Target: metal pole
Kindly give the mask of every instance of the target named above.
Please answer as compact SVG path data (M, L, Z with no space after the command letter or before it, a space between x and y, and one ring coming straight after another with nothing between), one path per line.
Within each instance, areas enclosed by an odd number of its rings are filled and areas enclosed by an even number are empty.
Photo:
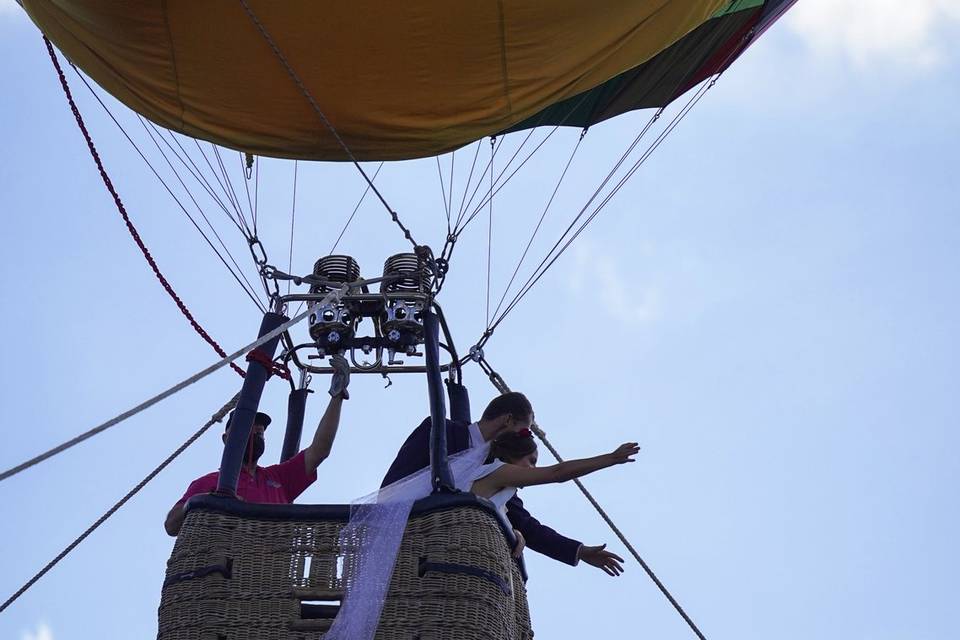
M446 410L439 359L439 323L436 314L431 310L426 310L423 315L424 329L424 347L431 417L430 455L432 474L433 492L452 491L454 487L447 459L446 418Z
M448 379L446 382L450 405L450 412L451 420L468 424L472 423L469 396L467 388L463 385Z
M310 389L300 388L291 391L288 398L288 408L286 428L280 461L283 462L291 458L299 452L305 413L305 406Z

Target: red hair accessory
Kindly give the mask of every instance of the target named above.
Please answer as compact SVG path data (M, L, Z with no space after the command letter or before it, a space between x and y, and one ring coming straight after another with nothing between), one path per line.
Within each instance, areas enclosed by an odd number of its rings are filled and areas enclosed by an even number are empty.
M518 430L516 433L519 437L526 438L531 438L534 436L529 428L523 428L525 429Z

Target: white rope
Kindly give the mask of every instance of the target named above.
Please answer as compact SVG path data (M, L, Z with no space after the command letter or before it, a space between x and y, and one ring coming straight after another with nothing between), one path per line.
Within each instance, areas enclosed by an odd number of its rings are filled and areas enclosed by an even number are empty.
M214 424L221 421L236 404L239 394L236 394L195 433L131 490L36 574L2 604L0 604L0 613L8 607L65 557L134 496L176 458L199 438Z
M312 310L308 309L292 319L282 324L268 333L231 354L160 393L111 419L46 452L35 457L0 474L0 482L106 430L143 411L190 386L273 339L307 317ZM328 294L320 304L324 305L338 299L346 291L348 284L343 287Z
M589 491L577 477L572 480L612 531L628 549L631 554L700 640L706 640L704 635L678 602L639 554L634 547ZM547 438L544 430L534 421L530 429L547 448L556 460L561 463L565 461ZM490 368L488 375L491 382L501 394L509 393L511 389L499 375ZM487 363L485 370L490 367Z

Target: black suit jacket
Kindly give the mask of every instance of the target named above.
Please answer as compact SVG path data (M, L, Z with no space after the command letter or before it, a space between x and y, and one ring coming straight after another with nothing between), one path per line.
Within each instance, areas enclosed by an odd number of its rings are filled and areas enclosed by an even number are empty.
M524 508L522 500L516 495L507 502L507 516L514 528L521 532L526 541L526 547L559 561L572 565L577 564L577 554L581 543L560 534L551 528L542 524ZM429 459L431 420L427 418L411 433L403 444L384 478L381 486L386 486L429 465ZM446 430L448 455L452 455L468 448L470 443L469 424L446 420Z

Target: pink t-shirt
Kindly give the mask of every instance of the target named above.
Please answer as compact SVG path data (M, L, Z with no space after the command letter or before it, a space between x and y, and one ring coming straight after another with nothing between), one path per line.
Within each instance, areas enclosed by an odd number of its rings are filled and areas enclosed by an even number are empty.
M272 466L256 468L256 477L242 469L238 481L237 494L242 500L255 503L282 504L292 503L306 488L316 480L316 471L308 475L305 468L305 451L302 451L285 462ZM193 481L177 504L182 504L192 496L215 491L219 480L219 472L213 472Z

